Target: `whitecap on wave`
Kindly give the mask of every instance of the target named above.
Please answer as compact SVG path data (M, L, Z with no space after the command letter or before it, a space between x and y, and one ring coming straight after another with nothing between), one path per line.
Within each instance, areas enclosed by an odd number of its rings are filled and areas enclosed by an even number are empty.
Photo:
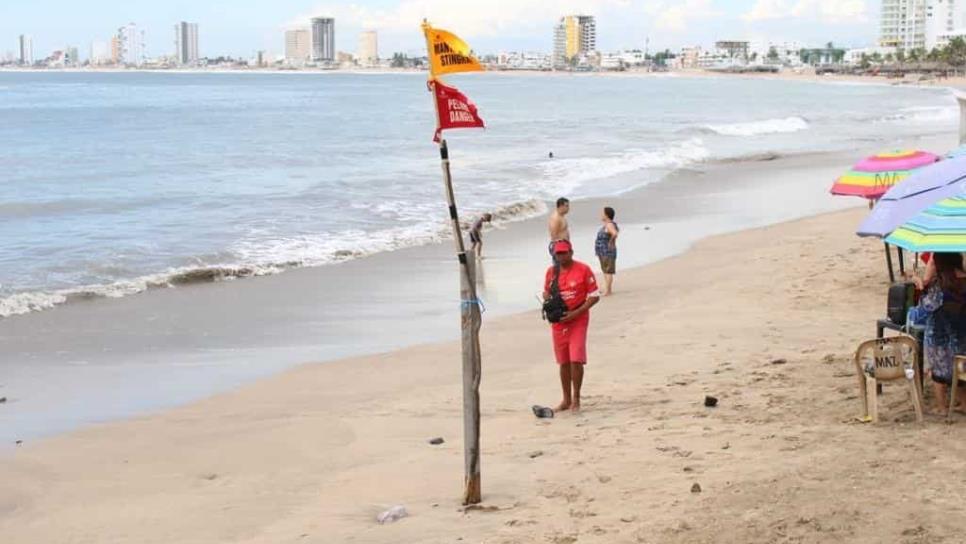
M766 120L726 124L709 124L703 128L718 135L747 137L771 134L792 133L807 130L810 126L807 120L801 117L787 117Z

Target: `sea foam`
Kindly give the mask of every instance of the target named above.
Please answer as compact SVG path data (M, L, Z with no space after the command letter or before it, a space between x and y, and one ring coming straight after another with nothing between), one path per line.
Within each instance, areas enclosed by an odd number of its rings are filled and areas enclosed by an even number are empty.
M771 134L792 133L807 130L810 126L807 120L801 117L789 117L747 122L727 124L713 124L705 125L705 129L713 133L726 136L734 136L747 137Z
M315 235L284 237L270 240L246 241L235 244L230 253L235 256L234 263L209 264L172 268L160 273L109 283L46 291L31 291L15 293L0 299L0 318L47 310L73 301L98 298L120 298L153 289L167 288L196 283L204 283L275 274L294 268L334 264L375 254L439 242L452 237L448 220L439 219L408 226L372 232L353 230ZM529 200L496 207L488 211L493 215L493 223L498 226L519 221L547 213L547 205L541 200ZM466 231L472 214L465 214L461 227Z

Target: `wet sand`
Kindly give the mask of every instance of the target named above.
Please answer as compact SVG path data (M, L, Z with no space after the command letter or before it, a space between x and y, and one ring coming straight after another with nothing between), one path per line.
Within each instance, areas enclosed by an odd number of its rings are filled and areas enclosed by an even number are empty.
M33 439L103 421L138 415L204 398L309 361L323 362L356 355L379 353L417 344L458 338L458 286L452 242L375 255L334 266L293 270L278 275L157 290L121 299L99 299L69 304L50 311L0 320L0 395L10 399L0 412L0 451L19 439ZM856 205L855 200L830 198L826 193L829 182L865 151L776 157L764 155L753 160L706 164L673 173L665 180L613 198L576 201L571 219L578 257L593 261L593 240L602 206L616 206L622 231L619 267L623 270L678 254L706 236L759 226ZM481 291L489 319L537 308L536 296L547 259L545 217L501 225L486 234Z
M874 319L883 314L886 284L880 245L851 234L865 211L856 209L704 240L682 255L618 275L618 294L594 308L583 412L541 421L533 418L528 406L556 401L558 393L547 328L534 311L487 321L484 331L483 434L483 509L465 512L459 507L462 461L458 343L425 345L380 355L305 366L225 394L156 415L96 427L21 446L0 463L0 532L7 542L487 542L954 542L961 532L952 515L966 495L959 480L949 476L966 452L962 418L950 427L934 416L918 427L903 387L887 387L881 405L883 423L867 426L853 421L860 408L850 354L858 342L872 335ZM411 516L391 525L377 525L375 515L394 504L405 505ZM717 408L704 408L702 401L708 393L721 399ZM447 440L438 447L426 442L437 435Z

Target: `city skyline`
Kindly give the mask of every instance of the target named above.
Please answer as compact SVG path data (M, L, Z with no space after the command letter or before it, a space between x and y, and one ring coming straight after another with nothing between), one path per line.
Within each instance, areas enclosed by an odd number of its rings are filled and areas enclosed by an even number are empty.
M260 50L283 54L285 30L310 26L312 17L336 18L335 51L356 52L361 31L377 30L383 56L397 51L415 55L423 46L418 26L423 16L429 16L435 24L457 30L482 52L521 51L552 51L552 29L562 15L579 13L596 16L600 50L641 48L648 37L653 50L711 43L721 39L742 39L755 41L792 40L815 43L833 41L848 46L873 45L878 37L880 0L590 0L582 2L525 0L454 4L440 0L367 1L345 4L284 0L267 6L247 0L232 3L229 10L177 0L160 5L134 1L120 6L101 0L90 0L81 6L61 0L52 0L30 4L14 3L0 8L0 52L15 50L20 34L32 36L34 56L41 58L70 44L86 51L92 43L105 41L121 26L133 22L145 31L145 52L152 57L172 54L171 27L181 21L194 21L204 30L203 57L227 56L246 57Z

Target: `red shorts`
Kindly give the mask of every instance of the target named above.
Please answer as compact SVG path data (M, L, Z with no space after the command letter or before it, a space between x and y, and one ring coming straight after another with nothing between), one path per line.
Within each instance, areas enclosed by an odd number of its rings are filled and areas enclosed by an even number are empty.
M572 322L561 324L554 324L551 328L555 355L557 364L586 364L587 358L586 342L589 325L589 312Z

